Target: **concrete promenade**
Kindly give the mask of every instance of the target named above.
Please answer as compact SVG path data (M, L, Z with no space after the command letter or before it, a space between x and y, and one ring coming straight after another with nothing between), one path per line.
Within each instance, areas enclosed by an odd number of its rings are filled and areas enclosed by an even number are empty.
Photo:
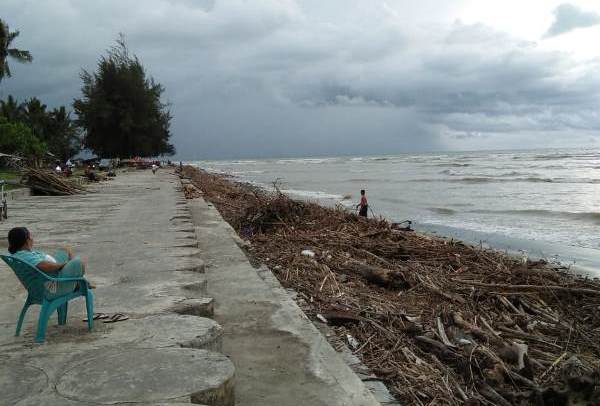
M9 221L0 223L0 251L6 251L5 233L13 226L27 226L34 236L36 248L49 252L61 245L69 245L88 262L88 279L96 284L95 312L128 314L130 320L107 325L97 320L93 333L88 332L83 321L85 309L83 297L70 303L68 325L56 326L56 316L51 317L46 345L33 344L39 306L33 306L28 313L21 337L14 337L15 322L27 294L11 271L0 263L0 405L99 405L130 404L159 405L202 404L219 406L242 405L339 405L374 406L379 404L283 290L268 270L254 270L237 246L232 230L212 207L201 199L186 202L180 191L180 179L165 170L153 175L149 170L118 175L116 179L91 187L95 193L64 197L24 197L11 202Z
M51 317L46 345L33 344L39 306L32 306L28 312L22 337L14 337L15 321L27 295L13 273L2 263L0 267L0 405L98 405L134 403L147 405L193 403L233 406L234 367L230 360L220 353L223 330L214 320L193 314L210 315L212 302L205 295L206 281L186 203L178 189L180 181L170 173L160 172L154 177L150 171L122 174L112 181L92 186L94 193L64 197L25 197L11 201L9 221L0 223L1 251L6 252L6 232L13 226L27 226L33 234L36 248L51 251L59 245L68 244L88 262L88 278L98 286L95 292L95 311L107 313L122 312L131 319L109 325L96 321L94 332L89 333L84 322L85 310L83 298L70 302L67 326L57 326L56 314Z

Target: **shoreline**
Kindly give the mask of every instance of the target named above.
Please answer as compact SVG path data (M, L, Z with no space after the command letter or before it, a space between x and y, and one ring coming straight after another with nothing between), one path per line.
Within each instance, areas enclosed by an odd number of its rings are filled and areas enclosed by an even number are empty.
M600 251L589 248L570 246L564 246L544 241L523 239L514 237L508 237L500 234L479 232L442 225L434 224L416 224L415 229L419 232L429 235L449 239L457 239L475 246L482 244L484 247L503 252L516 257L526 257L536 260L545 260L560 268L564 268L584 277L600 278Z
M543 260L557 268L566 270L582 277L600 278L600 253L590 248L558 245L545 241L533 240L506 236L498 233L476 231L448 226L442 224L420 223L413 221L412 226L415 232L432 237L459 241L475 247L480 246L484 248L505 253L516 258L528 258L536 261ZM208 171L209 173L245 187L269 193L274 191L270 187L238 179L235 175ZM324 204L316 200L288 195L292 199L307 202L315 202L326 207L335 207L335 205ZM370 214L369 218L382 218L391 223L397 221L380 214L374 216ZM201 169L195 165L190 166Z
M600 252L596 226L598 219L596 199L598 185L593 175L599 154L589 150L590 156L582 156L583 151L566 151L557 155L535 150L529 155L520 151L509 151L503 155L483 153L458 156L447 154L432 157L422 153L407 157L397 154L385 157L330 157L326 159L299 158L290 160L212 161L197 163L212 171L233 174L237 180L250 182L270 188L272 180L281 178L284 191L294 198L319 202L333 207L337 202L351 206L359 189L366 189L376 215L383 215L391 221L411 219L415 228L428 230L437 228L437 234L460 239L478 245L481 240L501 250L508 249L553 261L558 260L565 266L574 264L577 269L592 275L600 275Z
M593 343L598 341L600 318L594 309L600 305L600 283L553 268L543 261L528 261L494 250L480 249L459 242L413 233L395 233L384 220L363 220L345 212L268 193L192 167L185 167L185 173L237 232L255 259L268 266L284 286L297 292L296 301L314 322L325 321L334 329L336 338L347 343L361 360L382 380L402 403L427 403L433 399L443 399L449 404L462 404L468 400L512 404L529 401L558 390L571 400L580 395L563 378L562 370L576 360L584 365L580 379L600 380L600 347Z

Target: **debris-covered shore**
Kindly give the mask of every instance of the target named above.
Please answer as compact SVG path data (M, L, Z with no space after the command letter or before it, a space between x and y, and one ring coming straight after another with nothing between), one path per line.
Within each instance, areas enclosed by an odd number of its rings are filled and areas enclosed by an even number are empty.
M310 318L326 320L364 363L383 380L403 404L428 405L492 404L497 405L556 405L579 404L600 405L600 281L577 276L541 261L528 261L496 251L467 245L459 242L396 229L384 219L363 219L341 208L332 208L294 200L278 192L271 193L190 167L185 167L184 172L249 245L247 249L254 258L268 265L283 285L298 292L298 301ZM190 188L183 191L192 199L200 193Z

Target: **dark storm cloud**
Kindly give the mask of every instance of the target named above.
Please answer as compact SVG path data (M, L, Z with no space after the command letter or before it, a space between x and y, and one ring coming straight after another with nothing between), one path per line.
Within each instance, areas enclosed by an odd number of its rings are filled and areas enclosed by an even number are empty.
M599 131L600 119L597 110L600 85L597 62L575 65L567 55L539 50L536 44L525 42L482 25L461 24L416 26L409 24L383 3L356 1L352 7L335 6L335 13L325 13L319 2L286 0L240 1L147 0L143 2L108 0L102 2L62 1L46 2L3 0L2 17L23 32L17 45L31 50L35 58L33 65L14 66L15 78L1 83L0 92L25 98L38 95L50 104L69 104L79 93L81 67L92 70L99 56L111 45L119 32L126 34L131 50L141 58L150 74L165 86L174 117L173 134L180 158L243 156L358 154L453 148L448 139L510 139L515 132L539 133L539 144L545 145L548 137L568 130Z
M600 24L600 15L593 12L587 12L574 5L565 3L558 6L554 11L554 15L555 19L545 35L546 37L550 37L566 33L578 28L584 28Z

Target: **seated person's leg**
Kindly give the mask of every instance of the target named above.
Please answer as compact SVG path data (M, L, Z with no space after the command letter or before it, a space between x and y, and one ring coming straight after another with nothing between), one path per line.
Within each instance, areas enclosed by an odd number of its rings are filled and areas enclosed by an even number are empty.
M55 260L59 263L64 263L69 261L69 257L67 252L63 249L58 249L54 255Z
M83 276L84 271L84 267L80 257L76 257L71 260L67 262L63 268L58 272L58 277L79 277ZM63 295L72 292L76 286L76 282L71 282L67 283L61 283L57 290L57 295Z

